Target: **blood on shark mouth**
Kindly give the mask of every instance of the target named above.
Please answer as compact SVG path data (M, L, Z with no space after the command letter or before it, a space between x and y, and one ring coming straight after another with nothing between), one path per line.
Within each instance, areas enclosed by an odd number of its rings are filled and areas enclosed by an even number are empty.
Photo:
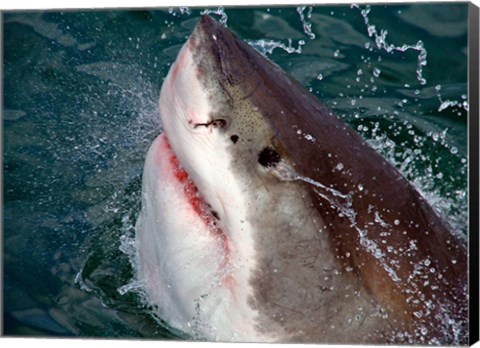
M230 251L230 244L227 235L219 224L219 215L211 207L205 199L193 181L189 176L186 170L182 166L172 149L166 135L164 135L165 149L168 151L169 161L172 167L174 177L179 183L183 190L186 200L194 212L201 218L212 237L221 242L225 255L224 264L228 263L228 258Z

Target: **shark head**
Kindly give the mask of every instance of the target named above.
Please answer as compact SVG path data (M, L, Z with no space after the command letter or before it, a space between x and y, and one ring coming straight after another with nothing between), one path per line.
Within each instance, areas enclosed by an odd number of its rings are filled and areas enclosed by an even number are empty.
M398 332L408 332L403 337L422 344L427 336L447 343L449 336L436 321L441 315L430 308L447 309L456 327L465 327L465 250L416 191L395 169L301 85L226 28L204 15L178 55L163 84L160 95L160 114L164 131L151 146L145 163L142 208L137 224L138 276L145 288L149 301L158 307L158 315L172 326L196 338L215 340L345 343L402 343ZM425 273L425 279L412 277L426 258L442 275L441 279ZM403 252L413 241L416 247L408 253Z
M248 97L261 82L256 80L252 66L238 60L249 60L250 56L239 57L238 52L244 52L246 44L208 16L203 16L187 43L182 48L163 85L160 96L160 114L165 132L175 154L219 219L227 224L238 218L242 209L240 201L242 196L242 173L261 175L263 169L277 159L278 153L272 147L274 133L264 121L258 107Z
M220 337L235 337L240 340L256 340L267 341L278 339L278 333L272 330L268 334L258 332L257 325L260 315L254 303L254 290L251 284L253 270L258 269L259 258L256 249L256 231L260 228L264 230L267 236L280 224L285 224L287 219L278 219L276 215L298 206L278 200L274 207L275 197L286 193L281 186L274 185L279 180L270 173L280 161L287 162L287 157L275 136L275 132L265 120L260 107L250 97L262 83L247 60L254 59L266 62L266 59L208 16L204 16L180 51L163 84L160 96L160 112L165 138L178 162L195 187L196 199L200 197L202 209L195 211L205 223L202 235L222 235L222 243L213 243L209 253L221 255L221 268L213 273L225 275L221 282L228 288L228 297L239 315L229 329L215 323L224 329ZM229 322L225 318L233 315L224 313L220 316L222 323ZM176 235L179 228L168 228ZM283 74L279 68L268 62L277 71ZM241 60L240 64L232 64Z

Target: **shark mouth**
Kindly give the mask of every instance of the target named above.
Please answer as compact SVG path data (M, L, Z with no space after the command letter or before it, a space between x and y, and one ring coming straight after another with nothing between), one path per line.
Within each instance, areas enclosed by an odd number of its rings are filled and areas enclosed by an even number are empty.
M230 251L230 243L226 233L220 225L218 213L213 210L211 206L206 200L193 181L176 156L168 140L168 136L164 133L160 135L161 144L160 142L161 150L159 155L165 157L168 164L166 170L171 171L170 180L166 180L166 185L174 185L178 190L178 194L183 196L183 200L188 207L187 210L192 214L198 216L203 223L203 231L205 235L215 240L219 245L223 255L221 268L225 268L228 263Z
M164 133L158 136L148 151L143 178L142 197L142 209L136 227L136 246L138 251L138 281L141 282L147 296L148 303L157 306L155 313L172 327L199 338L210 337L228 340L244 338L248 340L257 339L257 334L254 326L256 313L247 302L251 295L249 273L254 266L253 256L244 252L248 246L245 237L246 233L238 234L239 227L230 221L239 221L237 205L230 206L229 215L222 212L217 213L201 191L201 186L195 183L194 176L182 166L182 157L175 152L175 148L168 137L174 138L179 133ZM227 195L223 198L230 200Z

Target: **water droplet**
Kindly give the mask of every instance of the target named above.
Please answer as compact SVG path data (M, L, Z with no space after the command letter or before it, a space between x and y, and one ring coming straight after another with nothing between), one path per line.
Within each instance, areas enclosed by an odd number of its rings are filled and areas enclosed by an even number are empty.
M420 311L416 312L414 312L414 314L417 318L421 318L423 315L424 314Z
M334 168L339 171L343 170L344 166L343 163L338 163L336 167Z
M397 225L401 224L400 223L400 222L397 218L395 221L394 219L394 224Z
M317 76L317 80L322 80L323 78L323 76L320 72Z
M358 187L359 191L363 191L364 188L362 184L359 184Z
M377 68L376 67L373 71L373 75L378 78L380 76L381 72L381 70Z
M455 147L451 147L450 152L452 154L457 154L458 153L458 149Z
M334 57L338 57L340 52L338 49L335 51L334 52Z

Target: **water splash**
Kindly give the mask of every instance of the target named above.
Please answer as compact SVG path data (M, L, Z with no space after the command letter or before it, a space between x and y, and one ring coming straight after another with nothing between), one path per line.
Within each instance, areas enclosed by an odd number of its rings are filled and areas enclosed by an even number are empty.
M467 100L467 95L462 95L462 100L458 101L459 100L443 100L440 93L441 87L441 85L437 85L435 88L437 92L437 97L440 103L438 110L440 112L448 108L457 106L458 108L462 108L466 111L468 112L469 110L469 104Z
M314 143L318 140L312 135L308 133L303 132L301 129L298 129L296 133L301 136L303 136L303 138Z
M418 51L418 59L417 67L416 71L417 79L421 85L425 85L427 82L423 75L423 67L427 65L427 51L424 46L423 42L420 40L414 45L402 44L404 45L398 46L387 43L386 38L388 34L387 30L382 29L378 32L375 25L371 24L368 16L371 10L370 5L366 5L365 8L360 10L362 16L367 29L368 36L374 38L376 46L379 50L383 50L389 53L396 51L403 52L410 50ZM360 9L359 5L355 4L352 4L351 7Z
M375 132L371 131L371 137L366 140L369 145L386 159L391 164L400 171L403 176L411 183L420 194L440 216L448 216L448 222L451 226L451 232L461 238L465 238L466 232L467 211L463 208L467 203L467 197L465 189L458 189L450 195L442 194L441 188L437 183L437 179L445 180L444 176L442 172L435 173L434 168L438 167L438 158L431 164L429 151L422 148L432 143L439 148L447 149L453 155L458 156L456 147L449 144L447 140L448 128L438 132L431 131L422 136L415 134L415 132L409 133L413 137L416 148L412 149L404 146L406 144L398 144L383 132ZM423 170L417 167L419 160L422 164ZM466 159L461 161L466 164Z
M133 281L129 283L118 288L117 290L119 293L122 296L131 291L138 292L139 292L143 291L144 285L142 282L138 281Z
M216 10L206 9L199 14L204 15L206 14L211 15L215 15L220 17L219 20L220 23L225 27L229 26L227 25L228 17L223 6L219 6Z
M312 24L308 22L307 22L306 18L309 19L311 18L313 8L314 7L310 6L306 15L306 17L304 13L306 6L298 6L296 10L300 17L300 19L302 23L304 32L311 40L315 39L315 35L312 31Z
M260 39L258 40L246 40L247 43L262 54L264 55L268 54L272 54L275 49L279 48L285 51L290 54L293 53L302 54L302 48L305 44L305 41L301 40L298 41L298 47L296 48L292 47L292 39L288 39L288 45L278 41L272 40Z
M78 284L81 290L87 292L91 292L94 290L86 284L83 278L83 267L76 275L74 281L75 284Z
M177 16L186 15L188 15L187 16L191 14L191 10L187 7L182 7L174 8L176 7L171 7L168 9L168 13L175 17Z
M376 258L394 282L399 282L402 280L398 276L393 268L395 265L391 260L385 257L386 255L381 249L378 244L369 238L366 230L359 228L356 219L356 213L353 207L353 199L351 193L345 194L339 191L324 185L308 177L297 174L295 170L282 160L276 167L268 169L280 179L286 181L300 181L305 182L315 187L314 192L322 198L329 202L331 206L337 209L340 215L348 218L352 227L357 231L361 246Z

